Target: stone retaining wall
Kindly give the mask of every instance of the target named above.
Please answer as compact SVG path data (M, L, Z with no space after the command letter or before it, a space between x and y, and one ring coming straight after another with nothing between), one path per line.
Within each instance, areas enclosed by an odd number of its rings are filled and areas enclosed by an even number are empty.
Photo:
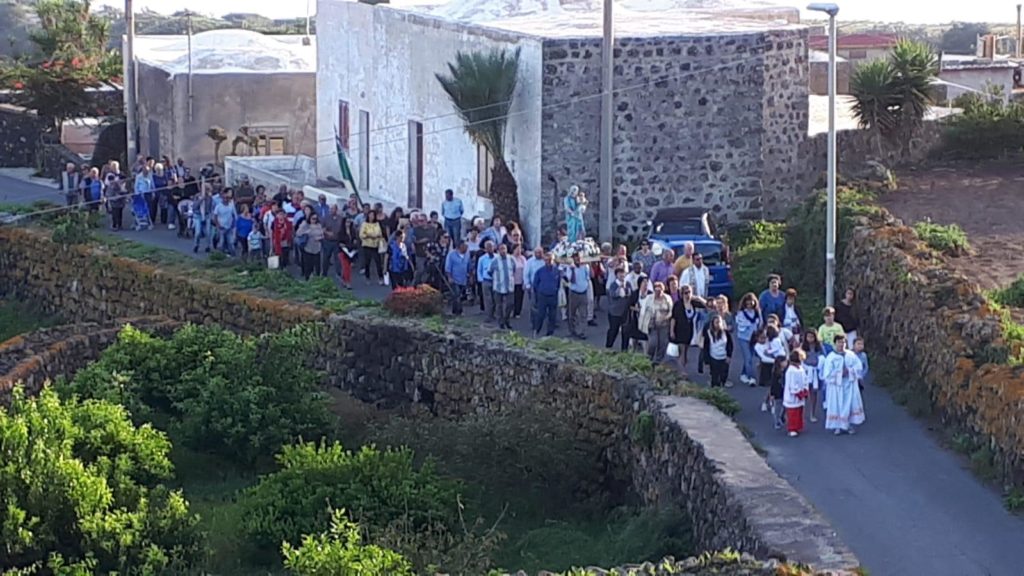
M100 255L81 245L62 251L41 234L27 229L0 228L0 293L14 293L37 301L45 309L61 310L63 316L103 322L116 316L161 315L180 321L220 324L243 333L276 331L304 321L321 321L323 345L317 357L331 384L342 387L361 400L381 404L420 402L442 417L497 413L526 405L544 405L575 427L578 439L601 446L609 475L626 478L648 504L683 506L691 514L698 545L707 549L731 548L813 565L820 569L851 569L858 564L814 509L763 462L730 419L705 403L690 399L658 396L648 380L589 369L561 356L525 350L484 333L446 328L443 335L414 321L387 318L374 311L331 316L311 306L289 304L170 273L137 262Z
M123 320L105 325L90 322L38 330L29 334L14 337L0 344L0 405L7 403L12 387L20 382L30 394L36 393L45 382L60 376L70 376L97 358L104 349L112 344L123 326L130 323L144 330L161 335L170 334L180 323L161 318L137 318Z
M951 265L924 245L910 228L884 211L883 216L872 222L864 221L853 233L842 262L842 277L858 290L858 305L863 330L879 340L878 345L892 358L911 368L914 376L923 380L938 415L957 429L970 433L979 444L991 450L1007 484L1024 485L1024 373L1021 368L1007 365L1005 357L1018 351L1008 349L999 317L987 303L978 285L952 269Z

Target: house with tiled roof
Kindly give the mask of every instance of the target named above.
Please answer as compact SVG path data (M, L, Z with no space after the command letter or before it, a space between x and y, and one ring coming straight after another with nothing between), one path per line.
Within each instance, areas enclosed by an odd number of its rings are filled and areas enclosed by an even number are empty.
M881 34L858 33L854 34L841 35L837 37L837 55L849 61L854 63L886 57L891 49L897 42L899 38L897 34ZM828 35L811 35L808 40L808 47L813 50L828 51Z

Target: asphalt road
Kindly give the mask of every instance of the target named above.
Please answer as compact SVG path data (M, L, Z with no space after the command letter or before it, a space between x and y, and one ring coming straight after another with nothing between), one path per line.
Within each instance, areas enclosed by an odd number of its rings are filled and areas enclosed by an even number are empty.
M825 432L821 423L809 425L806 433L794 440L773 429L768 416L758 410L764 390L737 386L731 390L744 409L736 418L755 434L754 441L766 450L768 463L812 503L827 518L873 576L1024 576L1024 518L1007 513L997 492L977 480L967 468L963 458L943 448L924 425L893 403L886 390L870 387L865 391L867 421L856 436L833 437ZM0 202L29 203L42 197L61 202L55 189L0 176ZM190 242L178 239L173 231L158 229L146 232L122 232L124 236L143 243L192 254ZM387 290L357 276L354 293L363 298L382 298ZM606 320L598 311L598 327L587 327L588 343L603 346ZM524 334L530 333L526 316L512 322ZM696 382L706 383L706 376L689 373ZM479 310L467 311L471 319ZM558 334L565 335L564 323Z

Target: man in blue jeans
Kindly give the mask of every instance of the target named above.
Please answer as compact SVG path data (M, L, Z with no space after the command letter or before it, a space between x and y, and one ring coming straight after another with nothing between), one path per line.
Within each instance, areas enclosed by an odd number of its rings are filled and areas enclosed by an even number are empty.
M535 300L535 308L533 312L533 330L535 336L539 336L546 317L547 321L547 336L551 336L555 332L558 306L558 293L561 288L561 271L555 263L554 256L550 253L545 256L545 264L537 270L533 277L532 290Z
M453 190L447 189L445 192L445 199L442 205L441 214L444 220L444 227L455 246L461 240L462 222L464 214L464 208L461 200L454 198Z

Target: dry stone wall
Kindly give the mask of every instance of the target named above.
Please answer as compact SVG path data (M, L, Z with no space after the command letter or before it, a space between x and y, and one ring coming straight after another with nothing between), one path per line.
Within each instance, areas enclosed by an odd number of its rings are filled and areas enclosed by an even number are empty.
M646 223L658 208L703 206L732 221L761 218L765 194L772 196L776 187L791 187L792 176L801 171L799 143L807 136L807 93L806 30L790 30L701 36L626 38L616 39L615 62L614 220L618 237L634 237L646 231ZM575 182L587 192L593 207L586 216L588 229L596 231L600 191L600 39L548 39L543 44L542 175L556 177L563 189ZM553 230L565 219L560 197L552 193L542 195L542 230Z
M638 377L594 371L562 356L524 350L483 333L448 330L441 334L414 321L387 318L371 312L331 316L311 306L290 304L166 272L131 260L103 256L83 245L62 250L40 233L27 229L0 228L0 292L33 299L46 309L61 310L62 316L91 322L141 314L162 315L175 320L218 324L248 334L284 329L301 322L318 321L322 329L318 363L331 382L364 401L382 404L421 403L442 417L495 413L531 405L544 406L575 427L577 438L601 447L608 474L625 478L649 505L684 507L690 513L699 545L708 549L733 548L754 554L810 564L822 570L852 569L858 563L819 514L757 455L733 422L706 403L690 399L659 396L648 381Z
M131 324L149 332L160 335L169 334L181 324L162 318L133 318L104 325L92 322L81 323L38 330L29 334L14 337L0 344L0 405L6 404L13 386L20 384L31 394L37 393L44 383L60 376L69 377L92 361L98 358L101 352L115 341L118 333L124 325Z
M854 231L844 256L842 275L858 292L858 305L864 331L878 337L880 346L892 358L911 368L914 376L922 380L939 415L955 427L971 434L979 444L991 450L1007 484L1024 485L1024 370L1004 362L1007 356L1018 352L1007 345L999 316L989 306L978 285L952 269L945 259L927 248L911 229L884 211L879 220L862 222Z

